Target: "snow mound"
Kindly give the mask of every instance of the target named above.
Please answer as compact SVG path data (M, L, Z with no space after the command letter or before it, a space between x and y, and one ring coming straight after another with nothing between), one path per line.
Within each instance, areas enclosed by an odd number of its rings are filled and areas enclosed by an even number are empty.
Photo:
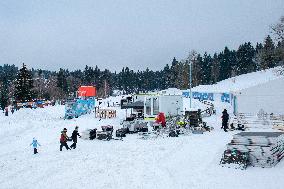
M280 78L283 78L284 76L282 75L277 74L277 71L281 68L279 67L275 67L275 68L249 73L223 80L215 84L211 85L200 85L193 88L192 89L193 91L202 92L213 92L217 93L224 92L231 92L238 91L244 89L264 83L268 82L268 81Z

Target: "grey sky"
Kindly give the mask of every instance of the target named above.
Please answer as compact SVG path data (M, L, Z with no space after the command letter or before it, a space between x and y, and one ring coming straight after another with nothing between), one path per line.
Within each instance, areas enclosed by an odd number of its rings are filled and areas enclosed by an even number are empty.
M284 15L284 0L177 0L63 0L59 1L45 0L40 1L24 0L0 0L0 65L7 64L13 64L20 66L23 61L30 67L53 70L57 70L61 67L71 69L83 69L86 65L93 66L97 65L102 69L119 70L123 67L127 66L135 70L149 68L154 70L161 69L165 64L170 63L174 56L180 59L184 58L189 50L194 49L201 53L205 51L210 53L219 52L226 46L235 49L242 43L248 41L255 42L262 42L265 36L269 34L269 25L277 22L281 15Z

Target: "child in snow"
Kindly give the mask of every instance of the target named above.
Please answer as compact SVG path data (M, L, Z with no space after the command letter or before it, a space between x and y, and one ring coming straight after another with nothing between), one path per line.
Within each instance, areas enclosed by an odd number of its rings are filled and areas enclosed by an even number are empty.
M73 141L73 144L69 147L75 149L76 147L77 140L77 136L81 137L79 133L78 132L78 126L76 126L74 131L73 132L71 137Z
M32 145L34 149L34 154L37 154L38 153L37 148L38 145L41 146L38 142L34 136L32 143L29 145Z
M62 148L64 145L67 150L71 150L67 144L67 140L70 138L67 136L67 130L65 127L61 133L60 142L60 151L62 151Z

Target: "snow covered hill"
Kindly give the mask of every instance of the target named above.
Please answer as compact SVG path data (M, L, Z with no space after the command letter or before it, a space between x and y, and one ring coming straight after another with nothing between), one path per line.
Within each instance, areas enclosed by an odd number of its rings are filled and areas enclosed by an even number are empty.
M264 83L278 78L281 77L283 78L284 76L282 75L277 74L277 70L281 69L279 68L281 67L275 67L277 68L273 68L256 72L245 74L227 79L219 82L213 85L200 85L191 89L194 91L198 91L203 92L209 91L207 92L228 92L237 91Z

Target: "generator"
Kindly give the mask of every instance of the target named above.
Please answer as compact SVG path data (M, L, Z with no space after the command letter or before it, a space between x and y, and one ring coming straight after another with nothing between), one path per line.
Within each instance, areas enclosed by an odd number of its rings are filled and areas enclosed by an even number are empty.
M113 127L113 126L108 125L106 126L101 126L102 130L103 131L97 131L96 134L96 138L99 140L110 140L112 139Z
M127 128L123 128L116 130L116 137L126 137L127 132Z
M112 133L107 131L97 131L96 136L97 139L100 140L108 140L108 141L112 139Z

